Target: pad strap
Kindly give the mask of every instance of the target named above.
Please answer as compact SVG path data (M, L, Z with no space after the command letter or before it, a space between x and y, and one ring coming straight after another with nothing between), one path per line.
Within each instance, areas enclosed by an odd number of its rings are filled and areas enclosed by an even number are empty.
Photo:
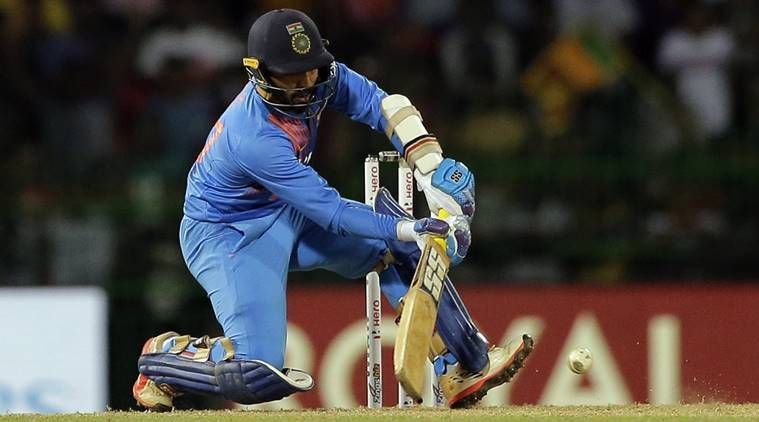
M177 335L166 340L166 344L162 349L167 353L185 356L197 362L204 362L209 360L216 361L231 359L234 355L234 347L231 340L227 337L217 337L211 338L207 335L197 338L192 337L188 335Z

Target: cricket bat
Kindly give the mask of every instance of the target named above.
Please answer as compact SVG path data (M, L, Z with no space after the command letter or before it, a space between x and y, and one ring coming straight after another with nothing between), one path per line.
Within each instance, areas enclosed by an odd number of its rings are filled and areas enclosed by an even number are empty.
M394 356L394 367L396 376L408 395L412 397L417 403L421 403L424 391L426 361L429 357L431 339L433 335L437 316L439 301L443 286L443 281L449 269L450 261L445 251L445 243L443 239L428 236L425 241L421 257L409 289L403 300L403 308L395 341Z

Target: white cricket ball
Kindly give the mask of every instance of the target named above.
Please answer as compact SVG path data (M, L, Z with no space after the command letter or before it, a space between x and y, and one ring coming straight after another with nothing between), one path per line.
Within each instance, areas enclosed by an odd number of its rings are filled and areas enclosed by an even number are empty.
M576 374L583 374L591 368L592 364L592 356L591 352L588 348L582 347L578 347L570 352L568 356L568 365L570 370Z

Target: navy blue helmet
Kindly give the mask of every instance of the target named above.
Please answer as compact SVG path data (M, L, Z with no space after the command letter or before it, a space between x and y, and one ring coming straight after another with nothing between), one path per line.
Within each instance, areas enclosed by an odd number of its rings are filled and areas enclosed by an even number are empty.
M258 93L264 101L287 116L304 119L316 116L323 110L335 89L336 68L333 55L326 50L327 40L323 40L316 25L305 13L291 9L276 9L263 14L254 22L249 31L247 49L248 56L242 60L250 81L263 91ZM273 85L270 75L289 75L303 73L318 68L319 75L316 84L312 87L306 88L284 89ZM306 101L294 103L290 98L307 98Z

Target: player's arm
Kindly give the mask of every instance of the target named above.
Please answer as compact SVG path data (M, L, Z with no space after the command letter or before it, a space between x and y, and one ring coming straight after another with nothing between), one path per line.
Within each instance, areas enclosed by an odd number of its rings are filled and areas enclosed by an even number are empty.
M431 211L437 214L441 208L454 216L465 216L471 220L475 210L474 189L474 176L464 164L451 159L444 158L442 149L436 137L427 131L422 122L421 115L408 98L397 94L389 96L373 82L353 71L343 64L338 64L336 93L330 101L331 107L343 112L352 119L363 123L376 130L383 131L414 170L414 174L419 186L424 192Z
M325 229L339 234L391 240L414 241L426 234L438 236L447 236L450 228L446 222L434 219L409 220L376 213L362 204L344 199L312 168L298 161L292 146L285 137L272 136L265 140L248 144L235 156L242 168L269 191L302 212L306 217Z
M436 137L427 131L422 121L421 115L406 96L395 94L386 97L382 100L380 106L387 123L385 131L389 138L402 145L402 152L405 159L414 171L414 176L420 188L424 193L431 211L437 214L443 209L453 216L463 216L470 221L475 212L474 183L474 176L465 164L449 158L444 158L442 149Z
M328 107L343 113L353 120L364 124L376 131L384 131L387 124L380 107L381 101L388 95L375 83L341 63L336 63L336 84L335 93L329 100ZM402 154L402 146L398 143L394 143L394 148Z

